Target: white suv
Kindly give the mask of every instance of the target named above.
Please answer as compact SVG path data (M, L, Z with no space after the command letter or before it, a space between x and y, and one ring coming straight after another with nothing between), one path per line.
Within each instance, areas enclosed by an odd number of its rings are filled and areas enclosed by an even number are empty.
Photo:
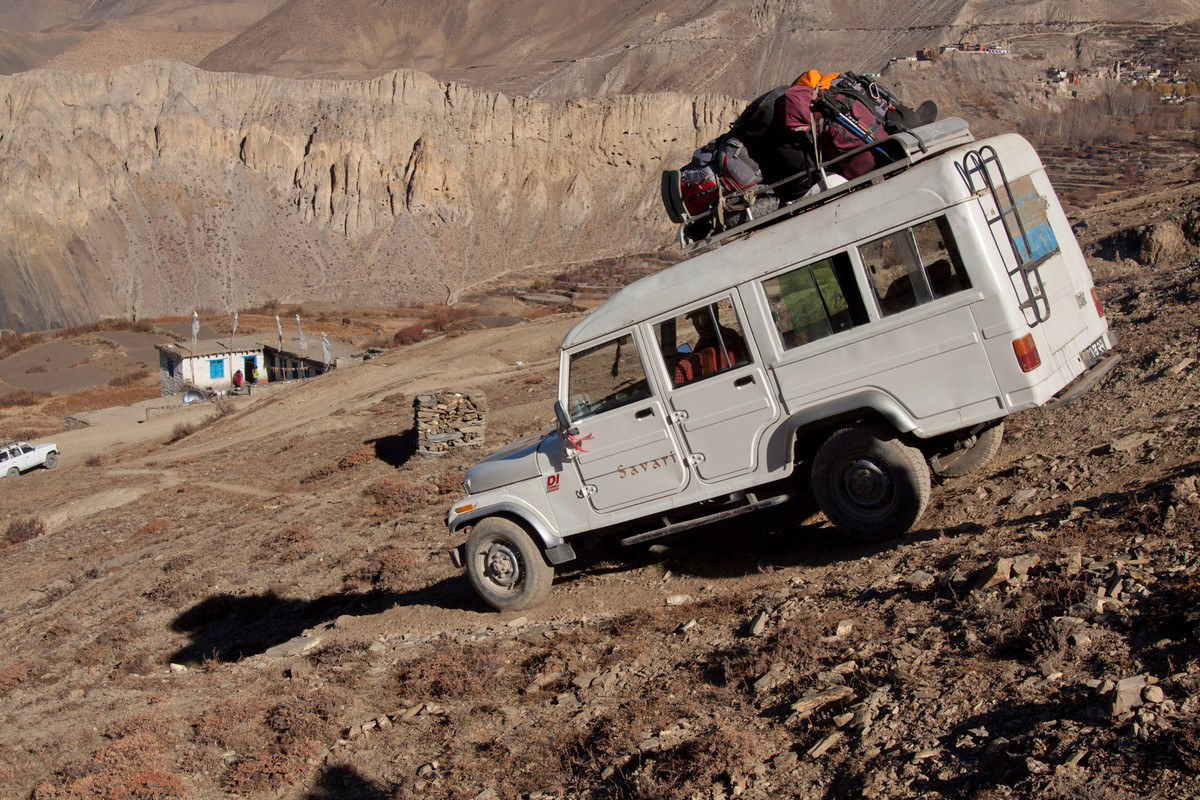
M1014 134L975 144L961 120L948 120L880 143L904 146L906 154L876 171L719 234L724 244L628 286L574 326L562 342L556 429L496 451L466 472L463 497L448 511L448 531L468 539L450 553L483 599L500 610L523 608L542 600L550 590L555 566L575 559L574 543L586 535L619 532L625 545L642 543L789 501L811 498L837 529L857 539L876 541L907 532L920 520L930 498L932 474L957 478L983 468L1001 446L1004 419L1011 414L1079 396L1119 362L1094 281L1034 148Z
M11 441L0 445L0 475L7 476L14 476L42 465L47 469L52 469L57 465L58 455L58 449L54 443L36 444L18 441Z

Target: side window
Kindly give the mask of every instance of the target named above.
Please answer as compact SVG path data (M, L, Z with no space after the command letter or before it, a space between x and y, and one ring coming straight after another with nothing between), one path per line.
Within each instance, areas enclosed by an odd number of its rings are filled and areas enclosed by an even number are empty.
M20 449L22 454L26 454L31 453L35 450L31 445L23 445Z
M0 453L0 462L8 461L9 457L9 452L6 450L2 450Z
M771 312L785 349L790 349L866 323L868 319L865 305L859 293L848 254L844 252L766 280L762 283Z
M878 301L881 314L887 316L971 287L970 282L958 253L946 218L937 218L874 240L859 247L859 253Z
M673 385L678 386L751 362L749 353L736 312L730 300L726 298L711 304L695 308L655 325L654 332Z
M572 419L577 420L647 398L651 393L632 335L626 334L618 338L571 355L569 365L569 406Z

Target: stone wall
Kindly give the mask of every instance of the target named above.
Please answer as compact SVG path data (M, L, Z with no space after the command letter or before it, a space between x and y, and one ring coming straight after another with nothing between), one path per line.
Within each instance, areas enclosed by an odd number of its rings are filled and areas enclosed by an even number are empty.
M414 398L415 426L417 437L417 452L422 455L435 456L458 448L479 449L484 445L486 402L485 394L481 391L463 392L441 391L419 394Z

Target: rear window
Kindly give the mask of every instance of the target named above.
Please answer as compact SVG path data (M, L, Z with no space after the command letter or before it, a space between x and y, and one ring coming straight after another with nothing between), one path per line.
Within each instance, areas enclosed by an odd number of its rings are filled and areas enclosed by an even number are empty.
M947 221L943 216L890 234L859 246L859 253L883 316L898 313L969 288L971 284L964 268Z
M803 266L762 282L774 323L779 333L784 349L792 349L868 322L866 310L854 279L852 267L848 254L840 253L828 258Z

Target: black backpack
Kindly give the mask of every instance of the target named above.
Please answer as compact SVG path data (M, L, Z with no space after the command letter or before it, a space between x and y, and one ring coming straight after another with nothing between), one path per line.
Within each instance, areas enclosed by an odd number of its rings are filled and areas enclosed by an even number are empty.
M841 72L832 82L825 97L848 113L854 100L858 100L871 111L879 125L890 135L934 122L937 117L937 106L931 101L925 101L915 110L904 103L885 85L871 78L850 72Z

